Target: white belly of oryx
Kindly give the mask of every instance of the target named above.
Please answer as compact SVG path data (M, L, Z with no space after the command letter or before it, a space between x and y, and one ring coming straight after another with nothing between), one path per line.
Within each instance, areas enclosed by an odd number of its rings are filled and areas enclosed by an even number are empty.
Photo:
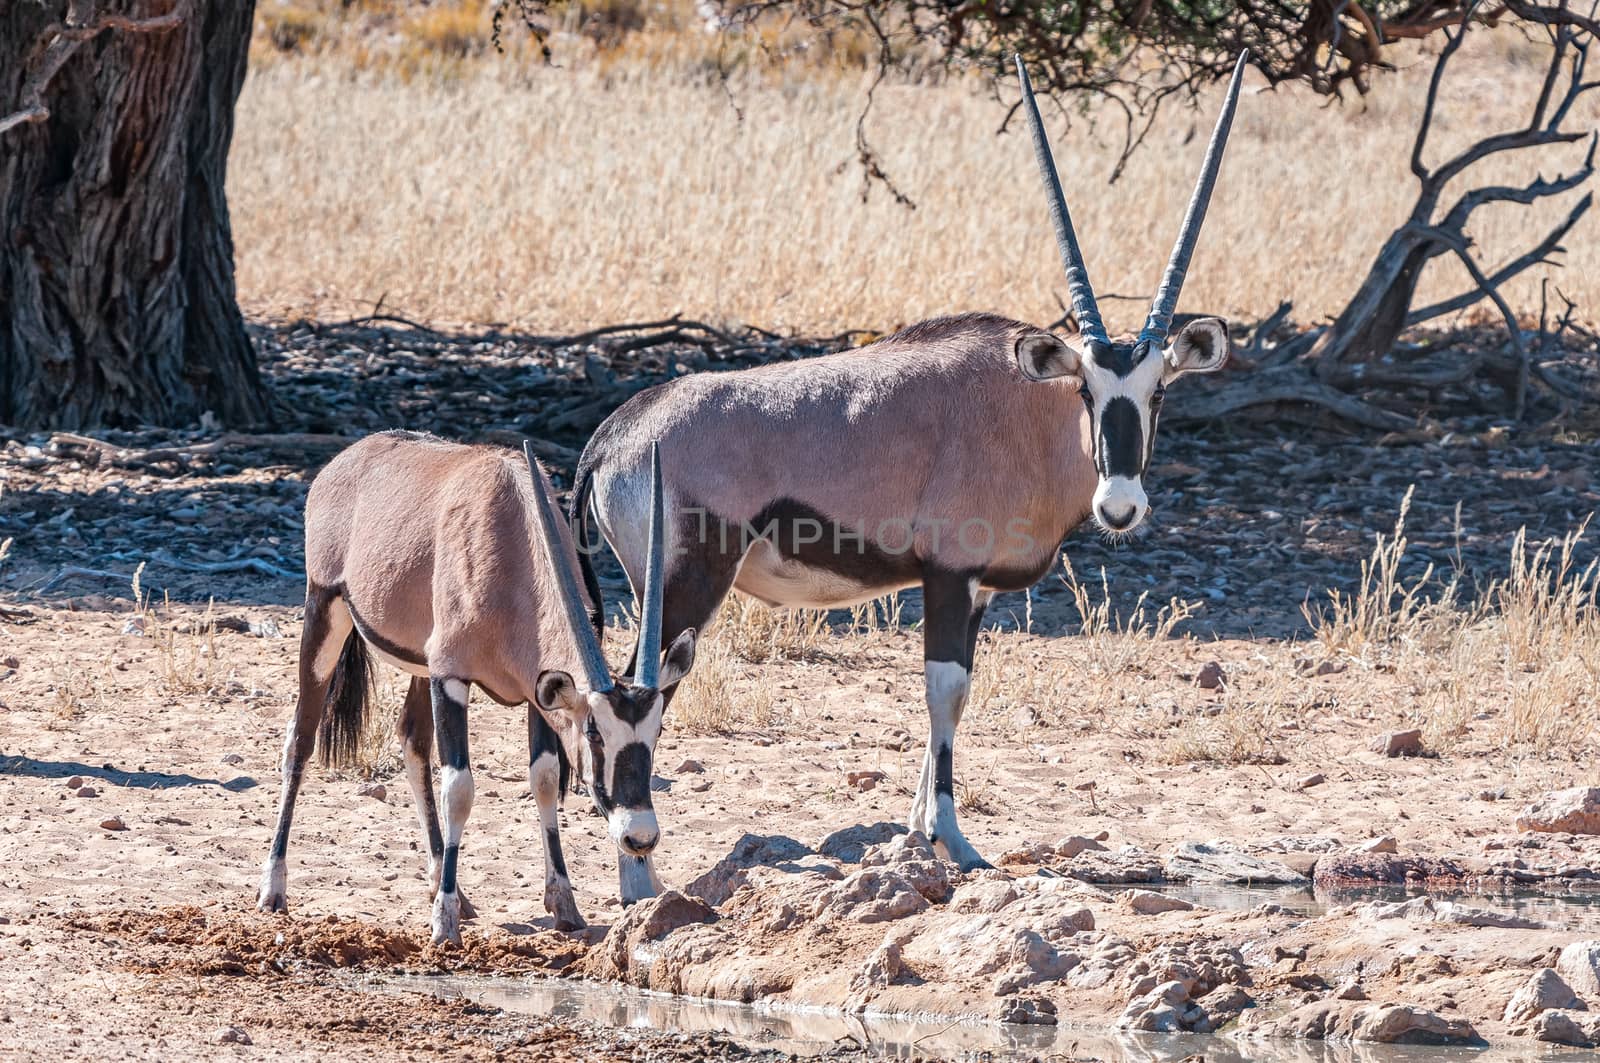
M842 608L869 601L899 588L900 584L868 585L830 571L806 565L798 561L784 558L764 539L753 544L743 559L734 582L736 589L771 606L794 608Z

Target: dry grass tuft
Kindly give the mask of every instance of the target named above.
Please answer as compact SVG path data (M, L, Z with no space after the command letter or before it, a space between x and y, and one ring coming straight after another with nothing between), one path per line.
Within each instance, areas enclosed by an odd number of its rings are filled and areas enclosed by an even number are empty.
M1432 568L1407 584L1397 574L1406 545L1404 530L1409 490L1391 536L1380 536L1357 589L1346 597L1333 592L1329 609L1306 611L1323 649L1370 667L1393 671L1410 683L1416 706L1411 719L1439 749L1483 743L1487 753L1592 757L1599 733L1593 708L1600 696L1600 559L1580 565L1578 555L1588 530L1588 521L1560 539L1530 545L1524 528L1512 541L1507 574L1467 598L1456 579L1430 582Z
M746 662L757 664L783 660L814 660L825 656L824 645L832 636L827 612L819 610L773 609L738 592L732 592L725 600L712 626L713 638L720 639L736 657Z
M697 647L695 664L689 676L685 679L670 708L670 724L690 734L724 734L764 729L772 724L776 716L776 700L770 679L748 664L734 649L727 636L715 631Z

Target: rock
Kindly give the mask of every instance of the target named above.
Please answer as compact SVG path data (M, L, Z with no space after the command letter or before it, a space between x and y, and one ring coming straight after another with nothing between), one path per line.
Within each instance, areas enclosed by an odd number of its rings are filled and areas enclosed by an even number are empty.
M872 770L851 772L847 774L847 783L853 788L863 793L874 789L879 782L887 778L886 774L880 771Z
M761 866L773 867L785 871L798 872L815 868L801 866L798 861L816 855L804 844L785 836L763 836L746 833L736 842L730 853L684 888L684 893L714 906L723 904L746 883L750 869Z
M98 796L98 791L94 786L84 785L77 788L74 792L74 796L81 799L91 799Z
M1321 785L1326 781L1325 776L1321 773L1314 773L1304 777L1298 783L1298 789L1305 790Z
M1202 689L1211 690L1221 689L1226 684L1226 673L1219 662L1211 661L1202 666L1195 679L1196 685Z
M883 942L868 958L852 981L852 987L859 990L887 986L893 983L903 970L903 944L897 935L888 935Z
M1562 950L1554 968L1576 993L1600 1009L1600 940L1584 940L1571 943Z
M1544 968L1535 972L1528 981L1513 994L1506 1007L1503 1021L1509 1025L1521 1025L1530 1021L1542 1012L1554 1009L1567 1010L1584 1010L1584 1005L1575 994L1572 988L1554 969Z
M100 822L100 827L105 830L113 832L118 832L126 830L127 828L122 819L117 816L113 816Z
M1408 1005L1376 1005L1328 999L1302 1005L1267 1026L1263 1033L1315 1040L1346 1040L1385 1043L1440 1045L1482 1043L1475 1030L1467 1021L1447 1019L1424 1008Z
M75 790L83 786L85 781L82 776L75 775L68 778L65 783L66 789Z
M981 877L964 884L956 890L950 899L947 910L956 913L991 913L999 911L1019 899L1020 895L1011 881L996 877Z
M929 902L910 880L895 870L884 868L863 868L820 892L812 903L811 914L815 919L836 919L863 924L868 924L898 919L927 909Z
M1181 1017L1188 1029L1197 1033L1213 1033L1235 1019L1245 1010L1254 1006L1254 1000L1241 988L1235 985L1229 984L1218 987L1196 1001L1194 1007L1185 1012Z
M225 1026L215 1032L212 1038L213 1043L224 1044L251 1045L253 1041L245 1030L237 1026Z
M918 830L898 835L888 841L868 847L862 854L859 861L865 867L886 866L909 862L931 861L937 859L935 852L925 835Z
M1042 865L1052 862L1057 854L1055 848L1044 843L1033 843L1001 853L995 860L996 867L1009 867Z
M1421 756L1424 752L1422 731L1418 729L1392 732L1375 737L1369 744L1370 749L1387 757L1412 757Z
M1550 793L1526 808L1516 817L1515 825L1518 831L1547 833L1560 832L1600 836L1600 788L1576 787Z
M1415 1044L1438 1045L1479 1043L1481 1039L1468 1021L1457 1019L1447 1019L1428 1009L1406 1005L1368 1006L1356 1013L1351 1024L1351 1040L1390 1044Z
M1182 1028L1183 1014L1189 1002L1189 989L1183 982L1174 980L1159 984L1149 991L1132 999L1114 1024L1116 1029L1166 1033L1179 1032Z
M701 778L692 781L688 787L691 792L700 793L708 791L712 785L710 780Z
M1067 864L1055 869L1081 882L1125 885L1167 882L1167 875L1160 860L1152 854L1134 847L1126 847L1115 852L1083 851Z
M1334 999L1345 1001L1365 1001L1369 998L1356 976L1350 976L1339 983L1333 994Z
M1457 883L1467 877L1467 872L1461 865L1449 860L1431 857L1382 853L1346 852L1324 855L1315 867L1315 884L1319 890L1382 884L1399 885L1410 883Z
M701 900L669 889L658 896L638 903L633 908L639 912L635 922L639 929L638 936L645 941L657 940L681 927L693 924L717 922L717 913Z
M845 863L858 863L869 846L881 844L908 832L905 826L898 823L881 822L875 824L854 826L837 831L827 836L817 847L817 852Z
M1057 841L1054 846L1055 854L1060 857L1070 859L1088 851L1105 852L1106 848L1099 839L1090 838L1081 836L1068 836Z
M1391 836L1379 836L1355 846L1357 853L1394 854L1398 852L1397 840Z
M1015 996L1008 999L996 1016L999 1021L1004 1023L1038 1025L1055 1025L1057 1021L1057 1013L1055 1004L1045 997L1030 996Z
M386 786L382 783L369 783L360 787L357 792L358 796L371 798L380 802L386 802L387 793Z
M1529 1031L1536 1041L1582 1048L1600 1047L1600 1016L1585 1015L1566 1010L1547 1010L1537 1015L1533 1020Z
M703 765L699 760L692 758L687 758L680 763L677 769L677 774L695 774L704 773L705 769Z
M1204 843L1194 842L1182 843L1165 861L1165 873L1171 879L1210 883L1267 885L1274 884L1297 885L1307 883L1306 877L1281 863L1265 860L1238 850L1226 842L1213 841Z
M225 765L238 767L244 765L245 759L241 754L235 753L229 753L220 758L220 763Z
M1122 904L1130 910L1138 914L1150 915L1173 911L1186 911L1193 910L1195 906L1190 902L1181 898L1148 890L1131 890L1123 893L1121 897Z
M656 944L676 933L690 933L686 928L715 923L718 919L717 913L700 900L669 889L656 897L642 900L627 908L611 927L604 938L583 957L575 969L591 977L622 981L644 988L654 988L651 982L652 970L666 950ZM705 933L716 934L716 928L707 925Z

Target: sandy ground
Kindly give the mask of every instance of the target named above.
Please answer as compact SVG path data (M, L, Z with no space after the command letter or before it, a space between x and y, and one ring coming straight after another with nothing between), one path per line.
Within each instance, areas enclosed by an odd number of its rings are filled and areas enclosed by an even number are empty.
M426 949L428 902L420 837L394 745L374 751L374 778L387 786L383 800L358 794L369 778L313 768L302 791L290 853L290 916L256 916L253 893L278 793L277 762L293 688L298 612L284 607L229 607L224 612L279 634L184 633L199 611L172 607L146 617L141 635L129 600L31 604L25 622L7 623L0 701L0 1037L0 1053L156 1057L209 1044L230 1024L275 1055L387 1056L402 1045L489 1056L514 1043L557 1055L560 1044L624 1056L733 1051L714 1041L618 1042L616 1033L475 1013L467 1005L371 998L339 989L331 967L563 972L619 916L613 851L583 800L568 800L561 827L580 907L594 926L587 935L556 935L542 908L542 857L526 775L523 715L475 697L470 714L478 796L464 845L462 884L480 912L461 954ZM1247 845L1285 835L1332 835L1347 844L1389 834L1403 853L1456 857L1480 868L1501 860L1517 809L1548 790L1596 781L1596 765L1496 756L1492 732L1443 756L1389 759L1367 749L1369 737L1398 725L1407 709L1400 679L1351 669L1319 676L1297 663L1305 644L1173 641L1146 650L1135 680L1089 683L1050 707L996 702L968 713L958 744L957 778L967 836L988 857L1075 833L1160 854L1185 841L1224 839ZM838 828L904 819L921 758L920 645L912 631L830 639L807 658L749 669L739 685L766 684L778 711L762 730L696 737L669 726L658 749L656 805L666 832L656 864L667 884L682 887L726 856L746 833L786 836L812 846ZM1175 724L1299 674L1302 707L1258 737L1272 764L1178 763ZM1004 634L1005 647L1042 670L1071 675L1088 643ZM1561 860L1600 868L1600 840L1565 839ZM1230 676L1227 690L1201 690L1193 676L1213 661ZM399 676L384 676L380 712L399 708ZM294 936L326 924L337 941L306 944ZM849 784L847 772L882 771L870 791ZM1174 921L1171 934L1217 937ZM704 773L678 770L687 758L702 762ZM1094 999L1088 1017L1115 1006ZM1302 790L1312 772L1327 781Z

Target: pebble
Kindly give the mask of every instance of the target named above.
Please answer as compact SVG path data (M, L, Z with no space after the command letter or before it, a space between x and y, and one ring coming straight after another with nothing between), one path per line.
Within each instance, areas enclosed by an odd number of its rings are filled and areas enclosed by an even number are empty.
M105 830L115 832L127 830L127 828L122 819L116 815L100 822L100 827Z
M229 753L220 758L220 763L231 766L240 766L244 764L244 758L241 754L235 753Z
M712 785L709 780L703 778L694 780L689 783L688 788L691 792L699 793L708 791Z
M251 1045L253 1041L245 1030L237 1026L226 1026L217 1030L213 1036L213 1042L219 1044Z
M1321 785L1326 781L1325 776L1321 773L1314 773L1301 779L1298 784L1298 789L1305 790Z
M875 788L878 783L887 777L884 772L873 770L851 772L847 773L847 782L852 788L865 793Z
M1387 757L1410 757L1421 756L1424 752L1422 731L1418 729L1391 732L1372 738L1368 748Z
M98 791L95 787L87 785L79 786L75 791L75 796L82 799L94 798L98 795Z
M1385 835L1373 838L1356 846L1358 852L1369 853L1393 854L1398 852L1397 840L1393 837Z
M1196 685L1202 689L1213 690L1222 688L1226 681L1226 674L1222 666L1216 660L1206 663L1200 670L1196 677Z
M677 767L677 773L682 774L695 774L702 773L706 770L703 765L699 760L692 758L687 758Z
M65 784L68 789L77 789L84 785L84 780L82 776L76 775L70 777L66 780Z
M381 783L368 783L359 788L357 792L359 796L372 798L380 802L386 802L387 790L385 785Z

